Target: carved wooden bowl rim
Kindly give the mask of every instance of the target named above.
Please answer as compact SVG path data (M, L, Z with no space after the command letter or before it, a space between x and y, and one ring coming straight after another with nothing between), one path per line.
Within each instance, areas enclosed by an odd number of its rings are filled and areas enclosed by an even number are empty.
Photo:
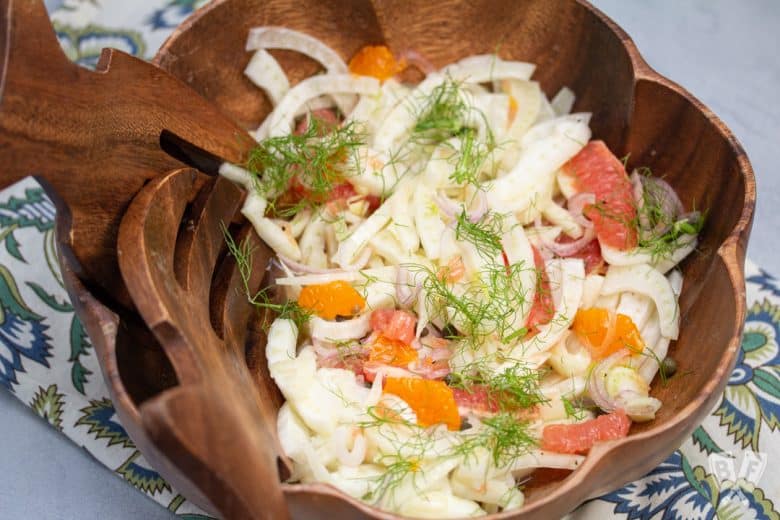
M652 69L643 58L632 40L619 26L600 11L583 0L570 0L588 10L609 28L623 45L631 61L634 87L640 80L656 83L678 93L694 106L726 140L736 156L745 190L743 207L736 224L716 251L725 265L733 288L736 311L732 336L716 370L699 390L693 399L666 421L645 431L633 433L624 439L597 444L591 451L581 466L544 497L535 500L519 510L490 515L486 517L494 519L515 517L538 513L553 502L562 501L574 507L590 497L609 491L609 486L584 485L593 470L601 461L622 448L633 446L640 450L645 441L686 426L691 416L707 413L702 408L725 382L731 372L741 340L741 330L745 315L744 272L744 250L754 211L756 192L754 172L740 144L724 123L708 108L682 87ZM395 515L374 508L330 486L323 484L283 484L285 494L305 494L328 495L344 500L371 517L385 519L399 518ZM230 0L216 0L188 17L169 37L155 56L154 63L159 65L181 35L187 32L200 20Z

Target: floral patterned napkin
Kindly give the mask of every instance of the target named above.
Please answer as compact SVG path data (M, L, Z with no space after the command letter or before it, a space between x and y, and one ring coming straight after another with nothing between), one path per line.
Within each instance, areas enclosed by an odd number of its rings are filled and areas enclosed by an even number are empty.
M0 386L5 387L51 425L71 438L139 491L185 519L208 518L160 477L135 447L116 416L91 345L64 291L54 248L54 207L35 180L29 177L0 192ZM748 311L742 345L736 365L721 401L698 429L667 460L643 478L581 506L570 517L577 520L606 518L637 519L717 518L726 519L758 518L780 519L780 434L780 287L772 276L748 262L746 267ZM48 0L59 40L69 57L82 65L93 66L103 47L112 47L149 58L176 25L205 1L199 0Z

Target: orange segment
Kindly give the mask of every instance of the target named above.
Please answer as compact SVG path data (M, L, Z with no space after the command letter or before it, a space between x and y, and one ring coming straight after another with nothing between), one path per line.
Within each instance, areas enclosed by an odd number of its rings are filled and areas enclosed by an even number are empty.
M639 331L632 319L628 316L623 314L617 314L615 325L615 338L610 347L611 352L615 352L622 348L626 348L633 353L638 353L642 352L644 348L644 344Z
M351 73L359 75L371 76L383 81L395 75L405 69L406 65L403 61L400 63L396 61L392 53L388 47L381 45L376 46L366 46L360 49L352 58L349 63L349 69Z
M297 303L303 308L310 310L323 319L333 320L338 316L352 316L360 312L365 306L365 300L349 283L342 281L336 281L323 284L311 285L303 287Z
M416 415L418 424L424 427L442 423L446 424L449 430L459 430L461 422L457 407L452 390L442 381L413 378L398 378L388 377L384 383L384 392L393 394L401 398L412 408Z
M574 332L582 343L590 347L599 346L603 343L609 330L610 324L610 314L608 310L603 308L589 308L587 309L580 309L577 313L574 320L573 327Z
M580 341L587 346L595 360L602 359L624 348L636 353L642 352L645 346L639 331L632 319L628 315L620 314L612 315L607 309L601 308L580 309L576 314L572 328Z
M380 334L371 347L369 354L369 361L393 366L404 367L418 359L418 354L416 350L402 341L392 339Z

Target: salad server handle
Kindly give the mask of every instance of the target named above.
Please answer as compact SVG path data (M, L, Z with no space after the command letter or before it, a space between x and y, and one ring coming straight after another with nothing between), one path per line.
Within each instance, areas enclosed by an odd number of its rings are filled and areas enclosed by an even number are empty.
M62 50L41 0L0 0L0 161L4 166L0 179L0 189L28 175L37 175L45 178L68 206L71 216L64 246L77 276L104 301L132 308L116 262L116 236L121 214L137 191L150 179L168 170L183 166L182 160L201 168L224 161L241 163L254 142L248 133L181 81L153 65L116 50L104 49L94 72L69 61Z

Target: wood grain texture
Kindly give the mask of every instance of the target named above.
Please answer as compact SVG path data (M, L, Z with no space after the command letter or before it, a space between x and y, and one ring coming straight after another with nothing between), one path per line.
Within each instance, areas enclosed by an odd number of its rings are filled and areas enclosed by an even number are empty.
M144 183L162 172L183 165L160 148L161 133L165 130L212 154L227 160L240 161L252 142L248 135L176 78L143 61L116 50L104 50L95 72L89 71L69 61L61 51L42 2L37 0L0 0L0 43L3 47L0 83L0 162L6 166L2 175L2 188L31 173L46 178L70 208L71 227L65 244L75 273L89 287L127 307L131 307L118 272L115 255L116 235L121 215L131 199Z
M138 311L167 354L180 384L140 404L139 413L147 438L180 473L170 479L185 494L194 487L227 518L284 518L287 514L280 486L277 460L283 454L275 436L277 407L271 398L262 399L246 361L245 350L259 348L249 326L254 310L247 301L234 261L222 254L224 241L220 224L231 222L243 197L239 189L223 178L207 180L194 169L177 169L151 182L139 192L121 221L118 243L118 257L122 274ZM257 240L253 258L253 287L259 288L271 252ZM216 272L223 295L211 301L212 281ZM212 313L223 317L219 320L212 319Z
M667 386L655 384L652 393L665 402L654 422L633 426L629 437L596 446L579 469L552 485L530 490L523 510L493 516L497 518L558 518L585 500L640 476L662 461L698 424L719 397L735 361L745 312L743 262L755 201L755 183L748 159L727 128L685 90L649 69L626 34L588 4L573 0L394 0L356 1L217 0L186 21L165 44L154 61L213 104L214 110L244 129L255 128L271 109L267 100L242 74L251 54L243 51L248 29L258 25L288 26L319 37L347 59L364 44L385 42L396 51L415 49L439 66L470 54L496 51L504 58L538 63L536 76L549 96L566 84L579 95L574 109L593 112L592 129L619 155L630 154L629 166L648 166L671 181L686 205L711 209L700 252L683 264L686 282L681 299L682 334L671 350L686 378L673 378ZM123 211L132 194L104 210L120 222L118 256L124 281L138 313L110 311L83 288L84 269L68 251L70 222L83 208L66 195L80 192L76 184L51 183L65 194L58 229L67 284L95 345L122 420L148 460L197 504L226 518L394 518L322 484L280 484L288 472L276 435L276 413L282 401L265 367L264 337L241 294L235 265L222 251L218 222L241 222L234 215L243 194L231 186L190 169L176 169L166 161L146 163L144 180L153 178ZM316 64L291 52L274 52L294 82L318 71ZM268 252L246 225L238 232L260 247L252 286L260 287ZM74 137L52 148L64 162L81 142ZM70 69L72 85L95 80ZM117 101L116 96L101 94L98 105ZM99 178L103 181L118 173L103 168ZM125 107L138 107L139 98L127 98ZM187 97L177 109L192 111ZM67 119L78 126L84 114ZM86 107L82 100L74 105L79 113ZM84 200L98 195L87 189Z
M299 7L290 2L242 0L219 0L189 19L165 44L154 61L179 77L246 128L254 128L271 109L266 99L241 73L251 55L242 50L248 28L261 25L283 25L313 34L335 48L346 59L363 44L384 42L394 50L416 49L438 66L468 55L496 51L504 58L531 61L538 65L535 77L549 96L566 84L578 94L575 110L591 111L594 135L605 140L618 155L630 154L629 167L646 166L670 180L688 207L712 208L700 253L683 264L687 283L681 299L682 337L671 349L682 370L694 370L685 378L674 378L666 388L656 383L652 393L665 402L655 422L634 426L628 439L602 444L593 450L583 466L555 485L529 491L527 505L519 512L496 515L502 518L549 518L563 515L589 497L596 496L640 476L662 461L700 422L720 395L735 360L745 309L742 269L755 198L753 173L744 152L724 124L683 89L649 69L626 34L587 3L572 1L416 1L332 2ZM291 513L297 518L391 518L324 485L283 485ZM311 62L286 52L277 55L294 82L314 72ZM333 13L355 13L364 22L344 30L344 17ZM219 55L221 66L216 70L204 70L203 64ZM229 35L219 30L228 26L235 29Z

